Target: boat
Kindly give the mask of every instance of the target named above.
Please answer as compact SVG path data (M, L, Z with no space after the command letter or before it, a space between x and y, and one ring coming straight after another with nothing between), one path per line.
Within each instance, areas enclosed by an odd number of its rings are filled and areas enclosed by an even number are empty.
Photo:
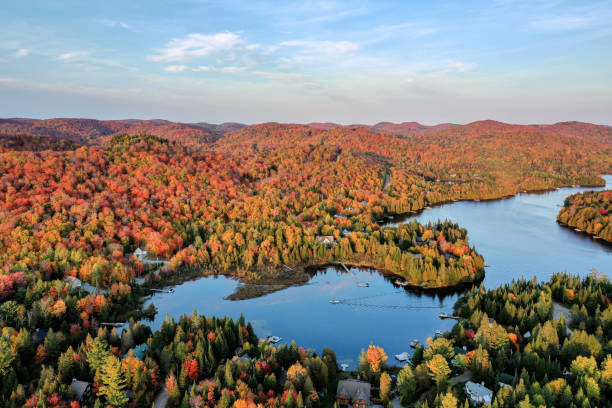
M420 342L416 339L412 339L414 340L410 343L410 347L414 348L418 347L419 343Z
M575 228L575 231L578 232L582 232L582 230L578 228Z
M410 359L410 355L406 352L401 352L403 353L397 354L394 356L398 361L403 362L407 361Z
M433 208L430 206L426 206L425 209L430 210Z
M442 336L442 331L440 330L436 330L435 332L435 336Z
M269 343L274 344L275 344L281 341L283 339L277 336L268 336L266 339Z
M339 304L340 302L340 300L330 300L329 302L332 304Z
M398 279L395 282L395 284L400 286L404 286L404 287L409 285L410 284L406 281L402 281Z
M340 364L340 367L342 371L347 371L349 366L347 365L349 364Z
M369 283L359 283L358 286L361 287L369 287Z

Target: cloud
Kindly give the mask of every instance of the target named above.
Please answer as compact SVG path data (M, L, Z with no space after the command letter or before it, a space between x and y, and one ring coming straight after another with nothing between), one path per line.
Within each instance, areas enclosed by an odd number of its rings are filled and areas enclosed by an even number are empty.
M162 62L183 61L199 57L205 57L214 56L224 52L235 50L239 48L243 45L243 41L239 35L235 33L226 31L214 34L200 34L196 33L190 34L182 38L174 38L169 41L166 46L158 51L158 53L149 57L153 61ZM252 49L254 46L248 46Z
M223 67L207 66L199 66L197 67L192 69L192 71L197 72L212 72L231 73L235 73L244 71L248 68L247 67L237 66L227 66Z
M69 62L81 60L89 56L90 52L86 51L72 51L74 52L70 52L64 53L58 56L57 59L62 61Z
M464 72L469 71L475 68L476 64L471 63L467 63L459 61L449 61L447 64L446 71L449 72Z
M269 72L257 71L252 73L261 76L268 79L275 80L287 80L306 79L311 78L311 75L304 74L300 73L282 72Z
M333 56L341 54L345 54L357 50L359 47L355 44L349 41L285 41L280 43L281 46L292 47L299 47L303 48L310 53L328 56Z
M170 72L180 72L185 71L189 69L189 67L185 65L170 65L172 66L167 66L163 69Z
M24 49L22 48L18 50L17 50L14 55L17 57L22 57L26 56L31 53L30 52L28 49Z
M99 20L100 23L107 27L116 28L121 28L128 31L135 32L135 29L129 25L123 22L119 21L104 19L103 20Z
M560 17L546 18L533 21L530 26L534 31L553 32L582 29L590 27L593 22L593 18L585 17L561 16Z

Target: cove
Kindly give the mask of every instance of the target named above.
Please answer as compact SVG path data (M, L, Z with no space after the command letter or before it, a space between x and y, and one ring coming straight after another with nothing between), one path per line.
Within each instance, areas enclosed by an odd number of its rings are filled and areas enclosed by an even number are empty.
M157 293L146 302L153 302L159 311L151 325L154 330L159 328L166 315L176 318L195 309L202 314L238 318L242 312L260 337L275 335L321 352L326 345L336 352L339 363L355 366L361 349L373 343L383 347L389 356L388 363L396 363L393 355L406 351L410 352L409 344L414 338L423 342L437 330L449 330L455 322L451 320L439 320L439 312L449 312L461 293L417 293L394 285L394 278L387 278L373 270L350 268L358 282L369 283L369 287L359 287L349 274L333 267L327 267L316 272L307 284L291 287L256 298L238 301L226 299L243 284L226 277L206 277L186 282L175 287L175 293ZM430 209L401 222L415 219L420 222L450 219L468 230L470 241L483 256L487 265L484 283L486 287L494 287L522 277L529 279L547 280L552 273L565 270L571 273L585 275L593 268L601 272L612 273L612 247L558 225L554 220L566 196L577 192L604 188L564 188L559 190L541 193L525 193L497 201L455 202ZM604 176L608 189L612 184L612 176ZM329 304L332 299L342 300L341 304Z

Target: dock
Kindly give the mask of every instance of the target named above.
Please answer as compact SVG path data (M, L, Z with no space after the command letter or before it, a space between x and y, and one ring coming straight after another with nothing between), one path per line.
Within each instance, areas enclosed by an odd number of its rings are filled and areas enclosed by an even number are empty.
M122 327L127 323L123 322L125 323L110 323L106 322L108 323L100 323L100 326L108 326L117 328Z
M439 315L440 319L452 319L459 320L461 319L457 316L449 315L444 313L440 313Z
M173 293L175 292L174 288L170 288L168 289L151 289L152 292L163 293Z
M340 262L339 264L343 267L345 271L349 274L356 284L360 287L369 287L369 283L360 283L354 274L348 269L344 263Z

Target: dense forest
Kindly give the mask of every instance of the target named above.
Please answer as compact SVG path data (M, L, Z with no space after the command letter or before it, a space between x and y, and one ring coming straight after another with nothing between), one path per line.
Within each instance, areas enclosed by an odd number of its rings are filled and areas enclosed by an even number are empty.
M609 407L612 400L612 310L610 303L612 287L608 278L594 273L582 279L567 274L554 274L547 283L522 280L487 291L482 287L474 290L458 300L454 308L459 320L451 331L429 340L427 344L416 349L409 362L397 375L397 393L404 406L453 408L470 406L465 381L484 385L490 394L489 407ZM381 372L375 373L368 366L366 352L360 360L359 374L384 388ZM381 371L392 371L388 368Z
M612 189L605 191L589 191L572 195L567 197L557 217L557 222L587 233L597 238L612 243Z
M469 243L467 231L447 220L425 225L414 222L388 227L386 222L448 201L497 199L525 190L550 189L573 184L602 185L599 173L612 171L612 129L573 122L545 127L507 125L491 121L414 131L409 123L388 134L384 127L283 125L274 123L244 127L240 125L179 124L163 121L105 121L58 119L43 121L8 119L0 122L0 366L2 404L8 406L78 407L69 383L74 378L93 385L93 404L117 406L149 406L164 383L172 404L186 406L253 406L315 407L336 368L331 350L319 356L296 346L275 348L259 342L246 322L193 316L167 322L158 333L134 322L125 334L102 324L136 319L156 311L140 309L148 287L204 274L222 273L253 282L306 281L311 267L340 262L369 266L401 277L414 286L434 288L478 281L484 274L484 260ZM479 330L478 320L466 330Z

